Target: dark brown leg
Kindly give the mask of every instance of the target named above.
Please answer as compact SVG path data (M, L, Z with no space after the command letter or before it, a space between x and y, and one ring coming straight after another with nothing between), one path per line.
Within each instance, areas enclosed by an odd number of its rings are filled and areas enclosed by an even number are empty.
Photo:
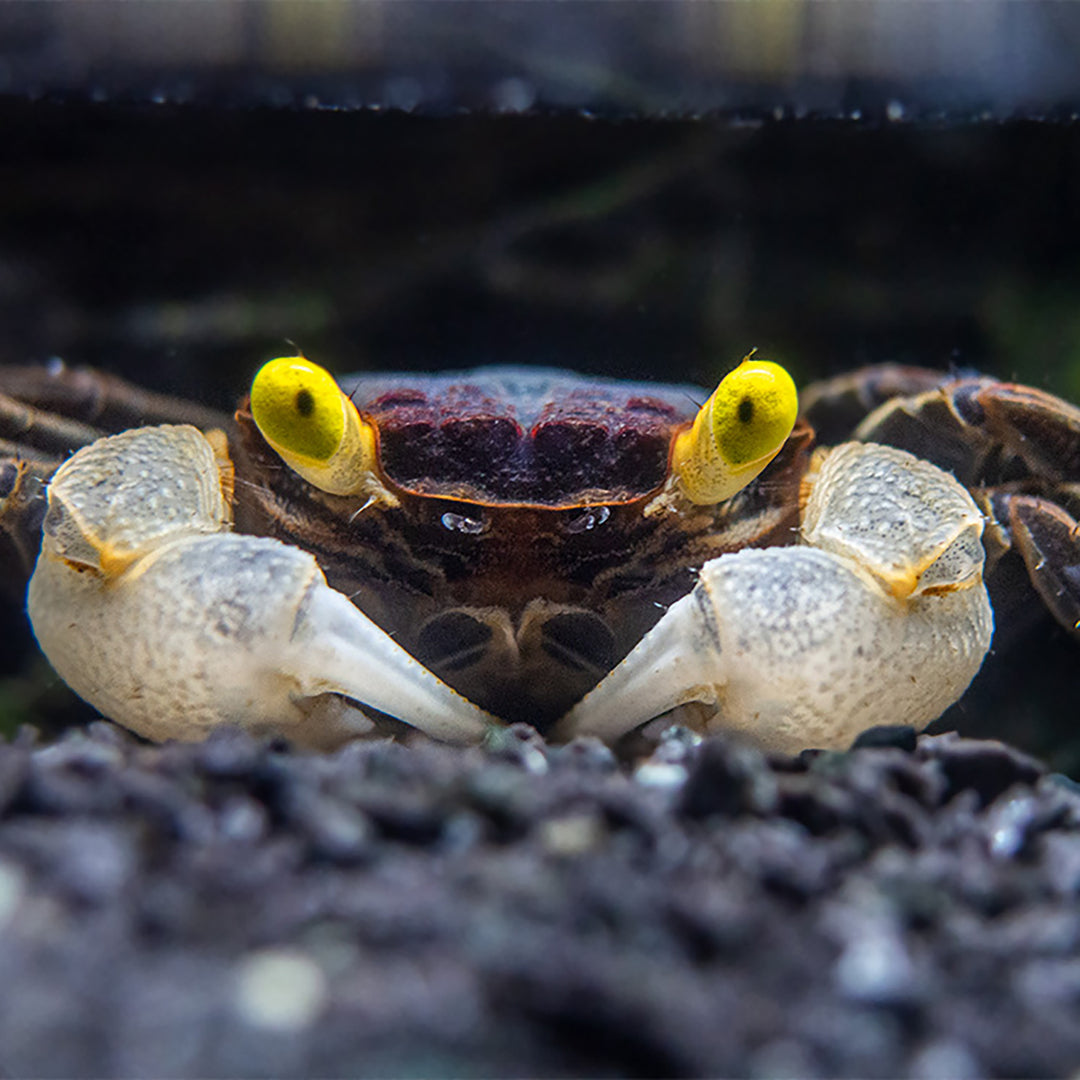
M22 457L0 457L0 584L0 589L13 597L21 597L36 560L41 540L41 528L46 508L46 484L60 462Z
M0 441L3 453L22 454L33 458L63 455L93 441L107 433L89 424L47 411L0 393Z
M950 389L951 402L956 415L972 428L978 430L990 445L996 446L1002 461L1007 463L1009 454L1021 460L1031 474L1046 482L1068 481L1080 474L1080 408L1042 390L1015 384L973 379L956 382Z
M820 444L830 445L850 439L855 429L870 413L890 399L911 397L938 388L948 380L948 375L941 371L897 364L883 364L868 367L813 383L800 393L800 413L816 430Z
M979 483L982 477L983 463L992 447L984 433L973 429L953 411L949 396L939 388L916 396L892 399L870 414L855 430L854 437L860 440L881 443L904 450L926 460L951 473L962 483L969 486Z
M116 376L91 369L69 367L60 362L48 365L37 365L0 367L0 393L41 410L57 413L93 426L99 434L115 432L132 427L165 423L190 423L203 429L228 426L232 421L228 415L184 399L147 391Z
M1014 546L1023 558L1032 582L1048 608L1062 626L1075 637L1080 638L1080 527L1075 519L1054 502L1035 496L1015 495L1004 498L1006 508Z

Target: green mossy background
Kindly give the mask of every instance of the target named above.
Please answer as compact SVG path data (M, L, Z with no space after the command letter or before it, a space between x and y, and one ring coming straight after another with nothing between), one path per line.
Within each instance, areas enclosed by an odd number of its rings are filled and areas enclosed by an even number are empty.
M987 371L1080 399L1080 129L1075 122L890 123L882 116L840 121L805 119L602 121L578 114L422 117L393 112L97 105L6 99L0 107L0 360L21 363L50 359L105 367L148 385L228 408L262 360L297 347L335 370L455 368L490 363L556 364L587 372L711 383L751 348L788 363L800 382L878 360ZM954 715L968 730L1000 732L1075 772L1080 757L1059 706L1074 689L1075 652L1060 632L1048 626L1008 672L997 659L982 699ZM4 609L5 660L0 706L7 729L67 699L36 659L17 603Z

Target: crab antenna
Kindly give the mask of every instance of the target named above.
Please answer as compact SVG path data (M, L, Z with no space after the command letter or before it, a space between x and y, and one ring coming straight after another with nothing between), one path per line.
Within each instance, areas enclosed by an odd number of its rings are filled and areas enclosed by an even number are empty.
M793 428L798 409L797 394L794 383L787 371L776 363L752 359L753 352L727 375L699 411L691 427L676 436L672 454L672 472L682 490L691 501L700 505L714 504L730 497L751 482L778 453Z
M254 378L251 391L251 411L259 431L274 450L290 468L319 489L335 495L367 494L383 490L377 475L376 438L374 428L362 419L351 400L342 392L330 372L301 356L275 358L263 365Z

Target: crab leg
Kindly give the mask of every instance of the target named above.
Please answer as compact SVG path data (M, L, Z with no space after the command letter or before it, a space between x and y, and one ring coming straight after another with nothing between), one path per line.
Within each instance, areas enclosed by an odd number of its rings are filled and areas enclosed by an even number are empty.
M5 589L14 588L21 593L36 560L40 543L42 520L44 516L46 484L55 467L55 463L16 453L9 456L0 447L0 550L5 571L0 583Z
M197 429L181 425L132 430L83 448L60 469L50 483L42 553L30 584L27 604L36 636L55 669L75 690L112 719L150 738L198 739L223 722L280 732L308 745L326 746L371 729L363 715L330 695L341 695L392 715L436 737L452 741L476 741L494 721L442 683L328 584L311 555L271 539L236 535L228 531L228 511L212 446Z
M65 444L67 449L75 449L108 432L161 423L189 423L205 429L224 426L230 421L227 414L180 398L148 391L117 376L92 369L72 367L55 360L45 365L7 365L0 368L0 394L4 395L0 416L4 417L3 427L11 431L11 416L17 421L25 414L34 421L34 429L50 440L50 445ZM92 424L97 433L89 438L77 430ZM27 441L24 433L19 441Z
M994 502L1007 512L1001 517L1009 523L1009 532L1026 565L1032 582L1048 608L1062 626L1075 636L1080 632L1080 525L1061 507L1045 498L1022 495L1004 495Z
M9 446L14 446L19 450L28 450L36 456L57 455L84 445L100 437L104 432L88 424L44 411L0 393L0 432Z
M673 606L627 658L561 721L561 735L593 734L609 740L679 705L702 701L716 710L706 727L740 732L765 748L793 753L806 747L843 748L863 729L882 724L926 725L961 695L978 669L991 641L992 615L982 579L981 516L967 492L947 474L903 452L870 444L847 444L833 451L816 476L804 516L801 546L728 554L704 564L697 587Z

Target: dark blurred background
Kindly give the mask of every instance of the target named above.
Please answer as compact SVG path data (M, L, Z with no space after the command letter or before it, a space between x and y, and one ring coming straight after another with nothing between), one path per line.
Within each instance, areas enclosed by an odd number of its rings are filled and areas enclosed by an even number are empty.
M1079 6L1030 2L640 3L236 2L6 3L0 9L0 219L0 353L6 360L63 359L118 368L145 381L226 404L242 389L254 365L290 340L335 368L467 366L491 361L564 364L584 370L711 381L752 345L784 358L802 378L882 359L978 367L1031 380L1079 398L1077 149Z
M789 364L801 381L884 359L990 371L1080 398L1080 141L1080 7L1036 2L638 3L253 2L161 3L6 3L0 7L0 359L16 363L51 359L103 366L154 386L228 408L260 361L296 346L335 370L462 367L494 362L559 364L588 372L711 383L752 346ZM990 689L1008 732L1045 729L1075 689L1075 648L1049 628ZM42 696L17 675L0 692L10 717L34 715ZM18 611L7 613L8 671L21 671L28 652ZM1056 732L1018 737L1041 751L1061 740ZM984 731L983 706L967 706L958 719ZM1032 675L1033 657L1052 659L1047 671Z

